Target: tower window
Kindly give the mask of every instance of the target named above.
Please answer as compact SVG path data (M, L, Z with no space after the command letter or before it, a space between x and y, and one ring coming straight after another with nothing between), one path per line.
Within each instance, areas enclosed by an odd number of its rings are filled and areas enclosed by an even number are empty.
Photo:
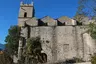
M27 12L25 12L24 15L24 17L27 17Z

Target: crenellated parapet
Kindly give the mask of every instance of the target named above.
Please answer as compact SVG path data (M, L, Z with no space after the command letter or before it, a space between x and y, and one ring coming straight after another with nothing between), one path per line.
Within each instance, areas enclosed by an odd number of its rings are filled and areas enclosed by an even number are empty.
M72 19L67 17L68 16L63 16L57 19L58 21L58 23L60 23L64 25L76 25L76 21Z
M83 25L87 25L91 22L95 22L96 24L95 20L91 20L87 17L84 18L80 21L79 22L73 19L66 16L63 16L59 18L55 19L50 17L51 16L46 16L42 18L39 18L39 19L35 17L34 16L35 12L34 14L34 6L32 1L30 4L28 3L21 2L20 7L18 19L18 25L21 26L25 26L25 24L29 25L30 26L70 26Z
M88 18L84 18L83 20L79 22L73 19L69 18L65 16L63 16L57 19L54 19L48 16L46 16L40 19L35 18L37 17L30 18L32 19L27 20L23 23L23 27L25 23L26 24L30 26L72 26L83 25L87 25L91 22L95 22L95 20L89 20ZM81 23L81 24L80 25L80 23Z
M21 2L20 5L21 7L25 6L23 7L29 6L33 6L33 2L30 3L32 4L26 4L28 3Z

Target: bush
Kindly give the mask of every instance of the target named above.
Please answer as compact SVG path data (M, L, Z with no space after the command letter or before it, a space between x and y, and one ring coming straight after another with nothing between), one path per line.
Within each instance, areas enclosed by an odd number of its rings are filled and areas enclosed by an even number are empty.
M3 51L2 52L4 53L0 54L0 64L13 64L13 60L8 54Z
M96 64L96 54L91 57L91 62L92 64Z

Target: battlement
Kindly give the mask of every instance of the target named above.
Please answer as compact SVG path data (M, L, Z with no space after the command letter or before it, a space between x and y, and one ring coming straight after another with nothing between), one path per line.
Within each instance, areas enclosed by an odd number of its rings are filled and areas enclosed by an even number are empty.
M86 17L79 22L71 18L66 17L68 16L63 16L59 18L55 19L54 19L49 16L45 16L45 17L39 19L35 18L34 17L35 13L34 12L34 7L33 2L29 3L25 2L27 3L21 2L20 6L18 23L19 26L25 26L25 24L29 25L30 26L69 26L82 25L87 25L91 22L95 22L96 24L95 20L91 20L87 17Z
M32 7L33 6L33 2L31 2L31 4L26 3L22 2L20 4L21 7Z
M79 22L73 19L69 18L65 16L63 16L57 19L54 19L48 16L46 16L40 19L35 18L35 17L28 19L30 20L23 21L23 23L19 23L20 26L26 26L23 24L26 24L30 26L69 26L82 25L87 25L91 22L95 22L95 20L89 20L88 18L84 18L83 20Z

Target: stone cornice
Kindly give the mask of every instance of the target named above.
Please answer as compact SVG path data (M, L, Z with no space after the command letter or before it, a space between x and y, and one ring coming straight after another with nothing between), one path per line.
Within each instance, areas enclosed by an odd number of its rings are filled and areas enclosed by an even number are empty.
M30 5L26 6L24 5L19 6L22 7L34 7Z

